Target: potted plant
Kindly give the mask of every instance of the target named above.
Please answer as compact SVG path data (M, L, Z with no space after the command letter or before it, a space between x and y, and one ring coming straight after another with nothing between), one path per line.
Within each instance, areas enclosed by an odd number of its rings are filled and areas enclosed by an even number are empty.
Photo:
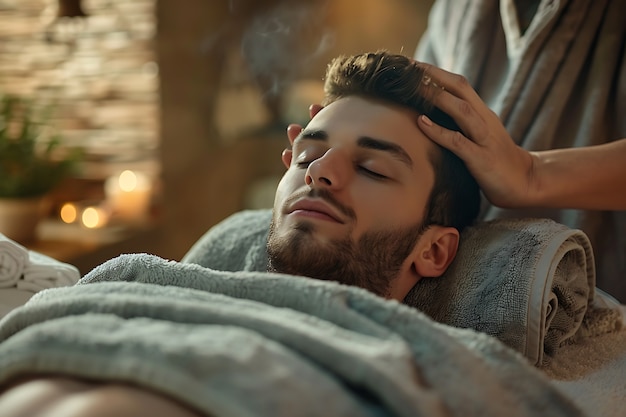
M73 171L78 161L77 150L63 149L59 134L50 134L51 128L47 123L49 109L40 109L35 102L10 95L0 95L0 232L10 238L19 242L23 242L33 239L37 225L44 210L45 196ZM36 117L39 109L41 117Z

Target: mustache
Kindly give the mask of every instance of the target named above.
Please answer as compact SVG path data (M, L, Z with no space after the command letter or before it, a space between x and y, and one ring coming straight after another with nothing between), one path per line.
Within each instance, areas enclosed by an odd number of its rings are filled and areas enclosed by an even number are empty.
M288 207L294 202L303 198L317 198L323 200L330 205L333 206L345 216L352 220L356 219L356 214L354 210L337 200L330 190L314 188L307 191L303 191L292 195L285 202L284 207Z

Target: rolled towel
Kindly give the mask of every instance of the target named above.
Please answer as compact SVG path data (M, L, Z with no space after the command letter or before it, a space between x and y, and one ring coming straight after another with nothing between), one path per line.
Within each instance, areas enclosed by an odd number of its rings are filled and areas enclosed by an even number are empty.
M22 275L24 270L28 263L29 259L28 250L19 244L0 233L0 288L9 288L14 287Z
M560 346L566 343L579 331L595 297L595 273L592 249L588 237L580 230L572 229L548 219L501 219L476 224L463 232L457 257L442 277L423 279L408 294L404 302L420 309L436 320L452 326L472 328L494 336L525 355L533 363L539 365L549 360Z
M74 266L57 260L40 253L33 251L28 251L29 260L23 272L23 278L18 280L16 285L18 289L34 292L38 292L45 289L73 285L80 279L80 271Z

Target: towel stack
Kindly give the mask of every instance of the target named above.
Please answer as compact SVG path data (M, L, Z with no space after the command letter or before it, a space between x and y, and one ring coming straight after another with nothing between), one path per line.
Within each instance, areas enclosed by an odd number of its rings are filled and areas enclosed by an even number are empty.
M37 252L29 250L0 233L0 289L7 288L15 288L35 293L48 288L74 285L80 278L80 273L75 266L59 261Z

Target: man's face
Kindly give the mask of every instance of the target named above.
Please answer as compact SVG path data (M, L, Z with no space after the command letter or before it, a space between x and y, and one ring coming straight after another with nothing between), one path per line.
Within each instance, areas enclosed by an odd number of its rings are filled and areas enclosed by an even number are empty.
M330 280L363 287L381 296L391 296L398 272L410 266L407 258L416 245L422 232L421 220L434 182L434 171L428 155L433 152L433 145L416 126L416 113L391 105L354 96L341 99L331 104L318 113L292 143L292 150L282 154L288 169L278 186L275 198L273 219L268 244L270 270Z

